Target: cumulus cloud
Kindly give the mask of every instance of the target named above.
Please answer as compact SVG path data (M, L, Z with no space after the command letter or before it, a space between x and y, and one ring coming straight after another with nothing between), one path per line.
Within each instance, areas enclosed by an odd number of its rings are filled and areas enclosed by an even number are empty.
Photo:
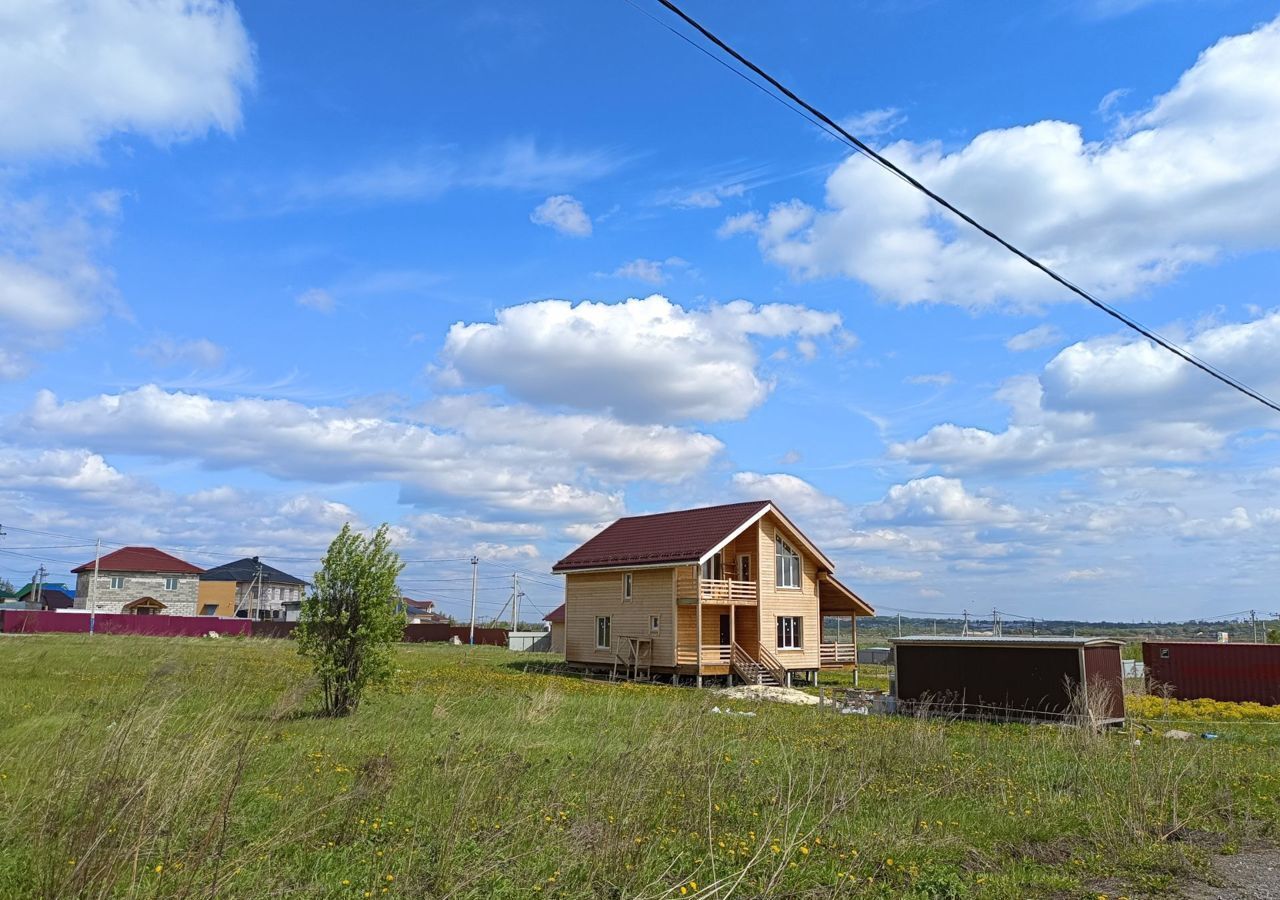
M1226 38L1204 52L1174 86L1105 141L1086 141L1078 124L1054 121L986 132L950 153L939 144L894 143L884 153L944 197L1081 283L1110 296L1124 296L1169 279L1188 265L1210 262L1224 250L1280 246L1280 114L1280 19L1250 33ZM862 280L883 296L900 303L945 302L973 308L1072 299L1069 293L857 154L829 176L823 209L798 200L779 203L766 215L750 213L726 221L721 234L753 233L766 257L803 278L842 276Z
M130 391L65 402L42 390L26 418L28 428L45 436L92 446L94 450L197 461L212 469L250 468L281 479L331 483L378 481L399 484L403 501L413 503L441 497L462 498L487 508L514 511L530 517L610 518L621 510L620 486L639 479L676 483L703 469L723 448L712 436L667 426L627 425L602 416L546 414L523 406L497 406L478 396L450 398L424 411L428 419L363 415L339 408L306 406L296 402L245 397L223 400L196 393L170 392L151 385Z
M866 507L863 512L868 520L904 524L929 524L952 523L977 524L1010 524L1018 520L1018 513L1013 507L969 492L960 480L938 476L931 476L913 480L891 487L882 500Z
M1007 349L1014 352L1022 352L1036 349L1062 341L1063 335L1058 328L1049 324L1042 324L1020 333L1009 338L1004 344Z
M1002 432L944 422L919 438L890 446L889 456L957 471L1002 470L1040 470L1203 461L1222 451L1232 434L1246 428L1277 428L1273 414L1146 340L1107 337L1073 344L1056 355L1038 376L1024 375L1008 380L996 396L1011 409L1008 425ZM1280 372L1274 364L1280 357L1280 315L1279 311L1250 322L1208 326L1182 343L1195 355L1209 361L1269 395L1280 393Z
M688 310L659 295L614 304L549 300L500 309L494 323L457 323L449 329L442 355L450 375L461 382L501 385L511 394L530 401L608 411L629 421L715 420L740 419L766 399L772 384L757 373L756 338L810 338L842 335L840 315L788 304L753 305L742 300L701 310Z
M564 194L549 197L533 210L530 216L532 222L552 228L562 234L574 237L589 237L592 233L592 220L581 203L571 195Z
M167 337L161 337L134 349L137 355L160 366L167 367L179 365L187 365L199 368L213 368L219 366L225 358L225 349L207 338L189 339L178 339Z
M84 498L114 494L135 487L132 480L107 463L101 455L84 450L49 450L35 451L17 447L0 447L0 481L6 491L24 491L72 493Z
M241 120L241 94L254 80L253 47L233 3L216 0L100 0L90 3L57 0L10 5L0 16L0 85L0 156L23 158L51 153L73 155L89 154L100 141L114 132L134 132L164 142L202 135L212 129L232 132Z

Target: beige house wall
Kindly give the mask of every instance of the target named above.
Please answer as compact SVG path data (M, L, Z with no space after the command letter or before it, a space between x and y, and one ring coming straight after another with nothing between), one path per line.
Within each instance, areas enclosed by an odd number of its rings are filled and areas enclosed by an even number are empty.
M760 520L758 549L760 586L759 631L761 644L776 656L779 662L788 669L818 669L820 665L820 620L818 596L817 561L771 512ZM800 589L776 587L775 566L775 539L779 533L802 559L802 576ZM803 649L798 650L778 650L776 619L780 616L802 616Z
M621 650L626 646L620 639L626 636L642 637L652 639L652 666L669 667L675 665L675 573L671 567L588 573L568 573L565 578L565 655L568 662L607 665L613 664L616 650ZM609 616L612 648L600 649L596 647L598 616ZM623 600L623 573L630 570L633 578L632 600ZM658 632L651 631L651 616L658 616Z

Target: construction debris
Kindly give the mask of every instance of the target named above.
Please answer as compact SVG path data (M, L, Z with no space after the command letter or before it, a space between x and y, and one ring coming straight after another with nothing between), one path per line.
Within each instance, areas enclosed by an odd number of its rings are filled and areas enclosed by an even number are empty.
M753 700L785 703L799 705L817 705L819 701L818 697L800 690L786 687L763 685L742 685L723 689L716 691L719 695L738 700Z

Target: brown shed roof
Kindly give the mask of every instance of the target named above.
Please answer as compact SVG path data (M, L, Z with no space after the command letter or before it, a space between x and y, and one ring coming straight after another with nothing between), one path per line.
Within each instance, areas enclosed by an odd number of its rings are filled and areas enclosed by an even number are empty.
M200 574L205 570L153 547L129 546L102 556L98 562L99 572L134 572L184 574ZM71 570L73 573L92 572L95 564L92 560Z
M563 603L544 617L544 621L552 623L565 623L565 604Z
M555 572L630 565L655 565L697 562L751 518L770 506L770 501L760 500L648 515L621 518L553 566Z

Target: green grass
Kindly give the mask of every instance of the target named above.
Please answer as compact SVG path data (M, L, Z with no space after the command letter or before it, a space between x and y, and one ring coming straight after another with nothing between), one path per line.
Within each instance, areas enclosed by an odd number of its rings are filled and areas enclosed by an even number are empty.
M1280 744L1273 728L1220 725L1218 741L1179 742L1052 728L819 714L813 707L759 706L755 718L711 714L724 699L690 688L606 684L521 671L526 661L548 661L485 648L413 645L399 649L397 678L348 720L317 719L306 668L287 642L38 636L0 638L0 897L649 897L945 897L1095 897L1100 889L1159 891L1194 874L1209 846L1267 839L1280 819Z

